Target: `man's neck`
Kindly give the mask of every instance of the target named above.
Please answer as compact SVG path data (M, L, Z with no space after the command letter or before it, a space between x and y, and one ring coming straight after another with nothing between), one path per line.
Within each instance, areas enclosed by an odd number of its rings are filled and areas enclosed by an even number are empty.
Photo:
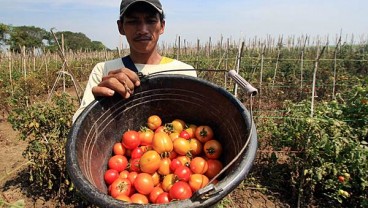
M143 64L160 64L162 57L157 51L156 52L147 54L137 53L132 52L131 51L130 56L134 63Z

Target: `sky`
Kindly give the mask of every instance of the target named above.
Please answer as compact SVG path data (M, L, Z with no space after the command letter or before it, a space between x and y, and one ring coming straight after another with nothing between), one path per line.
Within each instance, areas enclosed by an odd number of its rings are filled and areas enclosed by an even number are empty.
M329 37L334 39L341 34L346 37L353 36L357 38L368 40L368 0L225 0L161 0L166 16L166 25L165 32L161 37L160 42L167 44L173 44L179 36L182 41L195 45L198 39L202 43L207 42L211 38L212 42L218 41L222 38L234 40L248 40L253 38L264 39L270 36L275 38L293 36L299 37L306 35L313 37ZM0 0L0 23L16 26L33 26L49 30L53 28L54 32L64 31L80 32L86 34L92 41L100 41L111 50L126 44L125 39L118 32L116 23L119 13L120 0L58 0L54 1L46 0Z

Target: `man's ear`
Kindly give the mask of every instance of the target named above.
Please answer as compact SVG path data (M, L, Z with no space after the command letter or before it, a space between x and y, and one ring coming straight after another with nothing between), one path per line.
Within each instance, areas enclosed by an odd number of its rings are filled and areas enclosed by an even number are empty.
M125 32L123 26L123 22L121 20L117 20L118 29L120 34L123 35L125 35Z
M165 20L162 20L161 25L161 29L160 34L163 34L165 30L165 22L166 24Z

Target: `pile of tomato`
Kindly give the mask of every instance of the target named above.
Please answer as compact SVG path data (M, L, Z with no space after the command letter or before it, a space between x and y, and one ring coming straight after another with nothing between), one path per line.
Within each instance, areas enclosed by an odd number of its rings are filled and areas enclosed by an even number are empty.
M173 200L181 200L190 198L194 192L206 186L222 169L223 165L219 159L223 150L221 143L216 139L212 128L207 125L186 124L182 119L176 119L168 123L163 123L162 119L157 115L152 115L147 118L147 123L138 130L128 130L123 133L121 141L114 144L113 149L113 155L109 158L107 170L104 175L104 179L108 187L108 192L113 198L131 203L146 204L150 203L161 204L168 203ZM216 178L212 182L217 183Z

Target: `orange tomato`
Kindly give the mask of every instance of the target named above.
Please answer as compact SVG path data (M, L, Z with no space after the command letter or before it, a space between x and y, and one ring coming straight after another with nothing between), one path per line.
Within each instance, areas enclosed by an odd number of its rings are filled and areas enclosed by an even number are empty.
M151 175L147 173L139 173L136 178L133 184L137 192L138 192L144 195L148 195L153 189L154 187L154 183Z
M157 171L159 174L164 176L169 174L171 173L170 168L171 159L169 158L163 158L162 157L161 162L159 169Z
M190 152L190 141L186 139L180 137L175 140L174 139L173 145L174 151L180 155L185 155Z
M161 184L162 189L166 192L169 191L173 184L177 181L178 181L177 177L173 174L169 174L165 176L164 177Z
M193 173L200 174L204 174L208 169L208 164L206 160L204 158L200 157L197 157L193 158L190 164L190 168Z
M189 167L191 162L191 158L190 158L186 156L179 156L175 159L178 159L181 163L182 164L188 167Z
M167 153L171 152L173 149L173 143L171 139L168 134L161 132L157 132L159 133L155 133L154 136L152 143L152 146L153 148L158 154Z
M154 133L151 129L144 127L142 127L138 132L141 143L141 145L151 145L152 143L153 138L154 134Z
M148 117L147 121L147 125L151 130L155 130L162 125L162 121L160 117L157 115L152 115Z
M173 141L178 138L179 138L179 133L177 132L173 132L169 134L169 136L171 139Z
M191 138L195 137L195 131L197 127L196 125L192 124L190 124L186 129L185 127L185 131L189 133L190 137Z
M161 178L159 177L161 177L158 172L154 172L156 173L151 174L154 184L154 186L155 186L159 185Z
M153 150L149 150L143 154L139 161L139 166L141 171L143 172L152 174L157 171L161 163L161 158L159 154L155 151Z
M121 142L118 142L114 144L113 147L113 151L114 155L124 155L126 151L125 147L123 146Z
M192 174L188 182L193 192L194 192L204 187L208 184L209 180L207 176L200 174Z
M177 132L179 133L184 130L184 129L186 125L184 121L180 119L175 119L170 123L172 124L173 132Z
M204 145L204 152L207 158L212 159L216 159L220 158L220 156L222 152L223 151L222 146L220 142L216 140L208 140Z
M192 156L196 156L201 154L202 153L202 149L203 145L198 139L192 138L189 140L190 146L190 154L191 152Z
M203 143L204 143L212 139L214 135L213 131L211 127L206 125L201 125L196 128L195 134L195 138L196 138Z
M144 195L139 193L137 193L133 194L130 198L132 203L143 204L148 204L149 202L148 198L146 198L148 197Z
M126 202L131 202L131 201L130 197L124 194L119 194L118 197L117 195L115 199Z

